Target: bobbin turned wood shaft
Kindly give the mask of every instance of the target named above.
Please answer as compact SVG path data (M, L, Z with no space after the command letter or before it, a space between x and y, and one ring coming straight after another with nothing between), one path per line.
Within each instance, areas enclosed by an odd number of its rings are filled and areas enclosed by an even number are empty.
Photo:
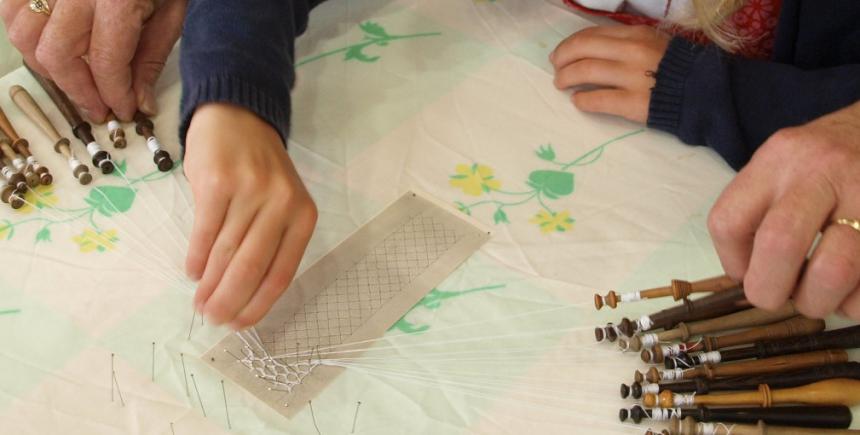
M847 351L840 349L829 350L790 355L779 356L757 360L743 361L731 363L699 366L689 369L682 369L660 371L653 366L644 377L650 382L656 383L662 380L668 381L704 377L711 379L722 377L727 377L773 373L779 373L809 367L846 362L848 361ZM642 375L637 371L636 381L640 381Z
M772 389L767 385L761 384L757 391L736 392L701 395L691 395L675 394L668 390L662 392L658 395L650 394L645 395L643 402L644 406L649 407L659 406L664 408L676 406L753 406L770 407L774 405L790 404L843 406L852 406L860 404L860 380L837 378L818 382L798 387L779 389Z
M719 336L704 336L700 341L678 345L658 346L650 350L643 350L641 356L644 362L662 363L667 356L677 356L680 352L707 351L714 351L730 347L747 344L759 341L772 340L813 334L824 330L826 325L822 319L811 319L801 316L797 316L787 320L731 334Z
M596 309L600 310L604 305L614 309L620 302L631 302L646 299L665 297L671 296L676 300L686 299L690 294L704 292L716 292L736 288L741 285L726 275L722 275L697 281L672 280L670 286L661 287L621 294L619 294L614 291L609 291L606 296L594 295L594 301Z
M670 328L682 322L686 322L705 319L732 313L750 307L750 303L746 299L742 287L719 292L695 300L684 299L681 305L657 312L634 321L624 317L617 327L625 336L630 337L637 331L645 332L653 330Z
M21 155L27 164L24 177L28 177L28 183L39 183L45 185L51 184L53 180L48 168L40 164L35 158L30 151L28 141L20 137L3 110L0 107L0 131L6 134L11 141L11 149Z
M108 174L113 172L115 167L110 155L106 150L105 152L96 141L92 133L92 126L82 118L77 109L64 92L52 81L38 74L28 67L31 73L57 107L70 126L74 135L85 145L87 151L91 156L93 165L99 168L103 174Z
M635 335L628 340L619 340L619 345L622 349L638 351L642 348L653 348L661 342L677 340L687 340L694 336L715 332L758 326L781 321L797 315L797 311L792 301L788 302L778 309L773 311L757 308L753 308L722 316L687 324L683 321L675 328L667 330L654 334Z
M730 391L753 390L763 383L775 388L786 388L800 386L828 379L841 378L860 379L860 362L847 362L828 365L818 366L782 373L724 378L712 380L701 378L677 382L642 385L634 382L630 387L622 386L622 398L626 398L625 391L634 398L639 399L643 393L657 394L666 390L670 390L675 393L694 393L702 395L718 391Z
M11 164L15 171L25 176L26 184L33 188L39 184L39 177L26 162L26 160L15 151L12 146L13 143L12 138L7 135L4 130L0 129L0 151L3 155Z
M165 172L169 171L173 168L174 163L170 155L162 146L154 134L154 124L146 115L139 111L134 115L134 120L136 124L135 131L146 140L146 144L153 156L153 160L160 172Z
M9 93L11 98L16 105L28 118L32 122L37 125L50 140L54 142L53 148L55 152L64 156L73 174L80 184L85 185L90 183L92 179L89 168L78 159L72 150L68 139L61 136L43 110L35 101L28 91L22 87L16 85L11 87Z
M774 356L808 352L826 349L851 349L860 347L860 325L822 332L817 334L795 337L773 341L760 341L751 346L730 349L722 351L705 352L699 354L678 356L666 360L667 368L684 367L711 362L726 362L754 358L766 358Z
M628 410L623 408L619 412L619 418L623 423L628 417L638 424L643 420L664 421L679 417L683 418L690 417L699 422L722 422L755 424L761 420L770 425L840 429L850 427L852 420L852 414L850 408L843 406L789 406L769 408L750 407L732 408L714 408L701 406L696 408L656 408L648 410L638 405Z
M844 429L802 428L798 427L776 426L772 426L768 425L763 422L753 425L749 424L741 424L723 425L708 423L698 423L691 416L681 420L673 417L669 431L670 435L703 435L707 434L714 435L853 435L860 434L860 431Z

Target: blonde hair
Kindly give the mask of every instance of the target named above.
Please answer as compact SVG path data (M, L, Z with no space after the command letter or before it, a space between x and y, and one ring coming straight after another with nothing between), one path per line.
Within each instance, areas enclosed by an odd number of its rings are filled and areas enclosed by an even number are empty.
M674 21L675 24L687 29L700 31L714 43L724 49L730 52L736 51L743 46L746 41L744 37L739 35L730 19L732 15L744 5L745 0L691 0L693 9L688 16Z

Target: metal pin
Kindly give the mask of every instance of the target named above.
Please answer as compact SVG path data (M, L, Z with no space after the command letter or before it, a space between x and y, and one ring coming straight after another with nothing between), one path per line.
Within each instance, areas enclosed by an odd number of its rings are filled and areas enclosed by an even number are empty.
M298 365L300 361L299 353L300 343L298 342L296 342L296 365Z
M224 349L224 352L228 353L229 355L233 357L236 361L241 363L243 361L228 349Z
M125 403L123 398L116 374L115 370L113 373L113 382L114 382L116 386L116 390L120 400L123 407L125 407Z
M192 333L196 317L197 311L196 313L196 309L193 313L191 321L188 335L187 340L190 340L191 338Z
M222 378L221 382L223 399L224 399L225 412L228 426L228 429L232 429L232 428L227 401L224 381Z
M315 416L314 409L313 411L312 401L308 401L308 403L312 419L313 424L316 430L318 435L322 435L316 421Z
M192 380L198 399L202 412L205 418L207 416L198 387L195 377L193 373L191 373L190 376Z
M155 347L156 343L152 341L152 363L151 378L152 382L155 382Z
M111 369L110 373L111 393L111 401L113 402L115 401L114 392L114 371L115 373L114 366L114 360L115 356L112 352L111 355Z
M188 379L185 361L184 360L184 354L180 352L180 357L183 370L184 382L185 382L186 396L190 398L190 392L188 383Z
M352 427L351 434L354 434L355 432L358 415L361 404L360 400L359 402L358 400L355 412L354 419Z
M174 427L174 423L172 422L170 423L171 433L173 435L175 435Z

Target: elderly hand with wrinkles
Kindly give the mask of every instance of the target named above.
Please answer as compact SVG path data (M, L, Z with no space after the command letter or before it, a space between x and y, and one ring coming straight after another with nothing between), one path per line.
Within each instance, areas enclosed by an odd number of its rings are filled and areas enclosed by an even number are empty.
M102 122L111 110L122 120L130 120L137 109L151 115L157 111L153 88L167 57L181 33L187 0L41 0L50 12L39 13L31 9L31 0L1 0L0 11L12 44L20 50L26 63L36 71L56 82L91 121Z

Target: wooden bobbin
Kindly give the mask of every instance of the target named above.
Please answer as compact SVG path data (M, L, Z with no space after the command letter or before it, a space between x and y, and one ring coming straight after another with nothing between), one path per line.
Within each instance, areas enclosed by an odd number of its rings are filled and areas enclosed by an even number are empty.
M811 319L801 316L796 316L783 321L731 334L719 336L705 336L699 341L686 344L686 352L705 351L715 351L730 347L764 341L774 340L792 337L798 337L818 333L825 329L825 322L820 319ZM643 350L640 356L645 363L663 363L666 356L662 345L649 350Z
M44 185L48 185L52 184L53 178L47 167L40 164L33 155L30 150L28 141L20 137L3 110L0 107L0 131L4 132L12 141L11 145L14 151L21 155L25 160L29 167L35 174L38 178L38 183Z
M4 203L8 204L14 209L19 209L24 206L24 202L23 195L13 186L7 183L0 189L0 199Z
M65 157L70 168L74 176L80 184L87 185L92 181L92 177L87 166L78 159L72 150L68 139L61 136L50 120L39 105L35 101L28 91L21 86L15 85L10 88L9 93L11 98L16 105L28 118L33 123L37 125L50 140L54 142L53 148L55 152Z
M10 161L14 169L25 177L27 185L34 187L39 184L39 177L27 163L25 159L16 152L12 147L12 139L0 128L0 150L6 159Z
M692 337L708 333L759 326L785 320L798 314L793 302L789 301L777 310L770 311L758 308L753 308L714 318L690 323L682 322L675 328L656 333L656 342L666 342L677 340L688 340ZM640 336L636 335L628 339L627 348L634 351L639 351L644 347ZM651 341L651 348L659 347L658 343ZM625 347L619 341L619 346Z
M168 172L173 168L174 163L169 153L163 148L154 134L154 124L146 115L139 111L134 115L134 120L136 124L135 129L136 133L143 137L146 141L147 146L153 156L153 161L157 167L161 172Z
M127 144L125 133L119 121L114 113L110 112L108 115L106 120L110 139L116 149L122 149L126 148Z
M701 435L705 434L718 435L855 435L860 434L859 430L792 427L767 425L762 420L755 424L734 424L700 423L690 416L681 420L674 416L671 420L669 431L670 435Z
M743 288L736 288L728 290L717 292L695 300L684 299L681 304L643 317L634 322L625 317L618 325L618 329L626 336L630 337L637 332L644 332L659 329L668 329L682 322L687 322L712 318L739 311L750 307L750 302L746 300Z
M741 285L726 275L723 275L692 282L681 280L672 280L671 285L667 286L638 291L624 295L620 295L614 291L609 291L606 296L594 295L594 300L596 309L601 309L604 305L614 309L621 301L627 301L658 298L671 296L676 301L684 299L694 293L711 293L738 288Z
M71 128L74 136L82 142L92 159L92 164L96 167L100 169L103 174L110 174L115 170L115 166L109 153L101 148L101 147L96 141L92 133L92 126L84 120L74 105L63 91L52 81L38 74L28 67L31 73L57 107Z
M10 162L4 156L0 158L0 163L3 165L0 168L0 172L8 185L14 188L17 193L22 193L27 191L28 184L25 176L19 172L15 170L11 162Z
M686 397L685 402L690 402L688 406L759 406L766 407L776 405L793 404L817 406L829 405L833 406L842 405L851 407L860 404L860 380L852 379L838 378L821 381L798 387L779 389L772 389L766 385L761 385L757 391L731 392L690 396ZM675 394L668 389L658 394L644 394L643 405L647 407L672 407L676 406Z
M757 360L752 360L713 365L707 364L684 370L681 374L680 379L692 379L702 377L713 379L721 377L756 375L770 373L780 373L797 369L844 362L849 360L847 352L843 349L833 349L828 350L789 355L778 356ZM678 379L667 379L670 371L663 372L652 366L645 375L645 379L652 383L657 383L663 380L680 380ZM637 376L642 375L637 370Z

